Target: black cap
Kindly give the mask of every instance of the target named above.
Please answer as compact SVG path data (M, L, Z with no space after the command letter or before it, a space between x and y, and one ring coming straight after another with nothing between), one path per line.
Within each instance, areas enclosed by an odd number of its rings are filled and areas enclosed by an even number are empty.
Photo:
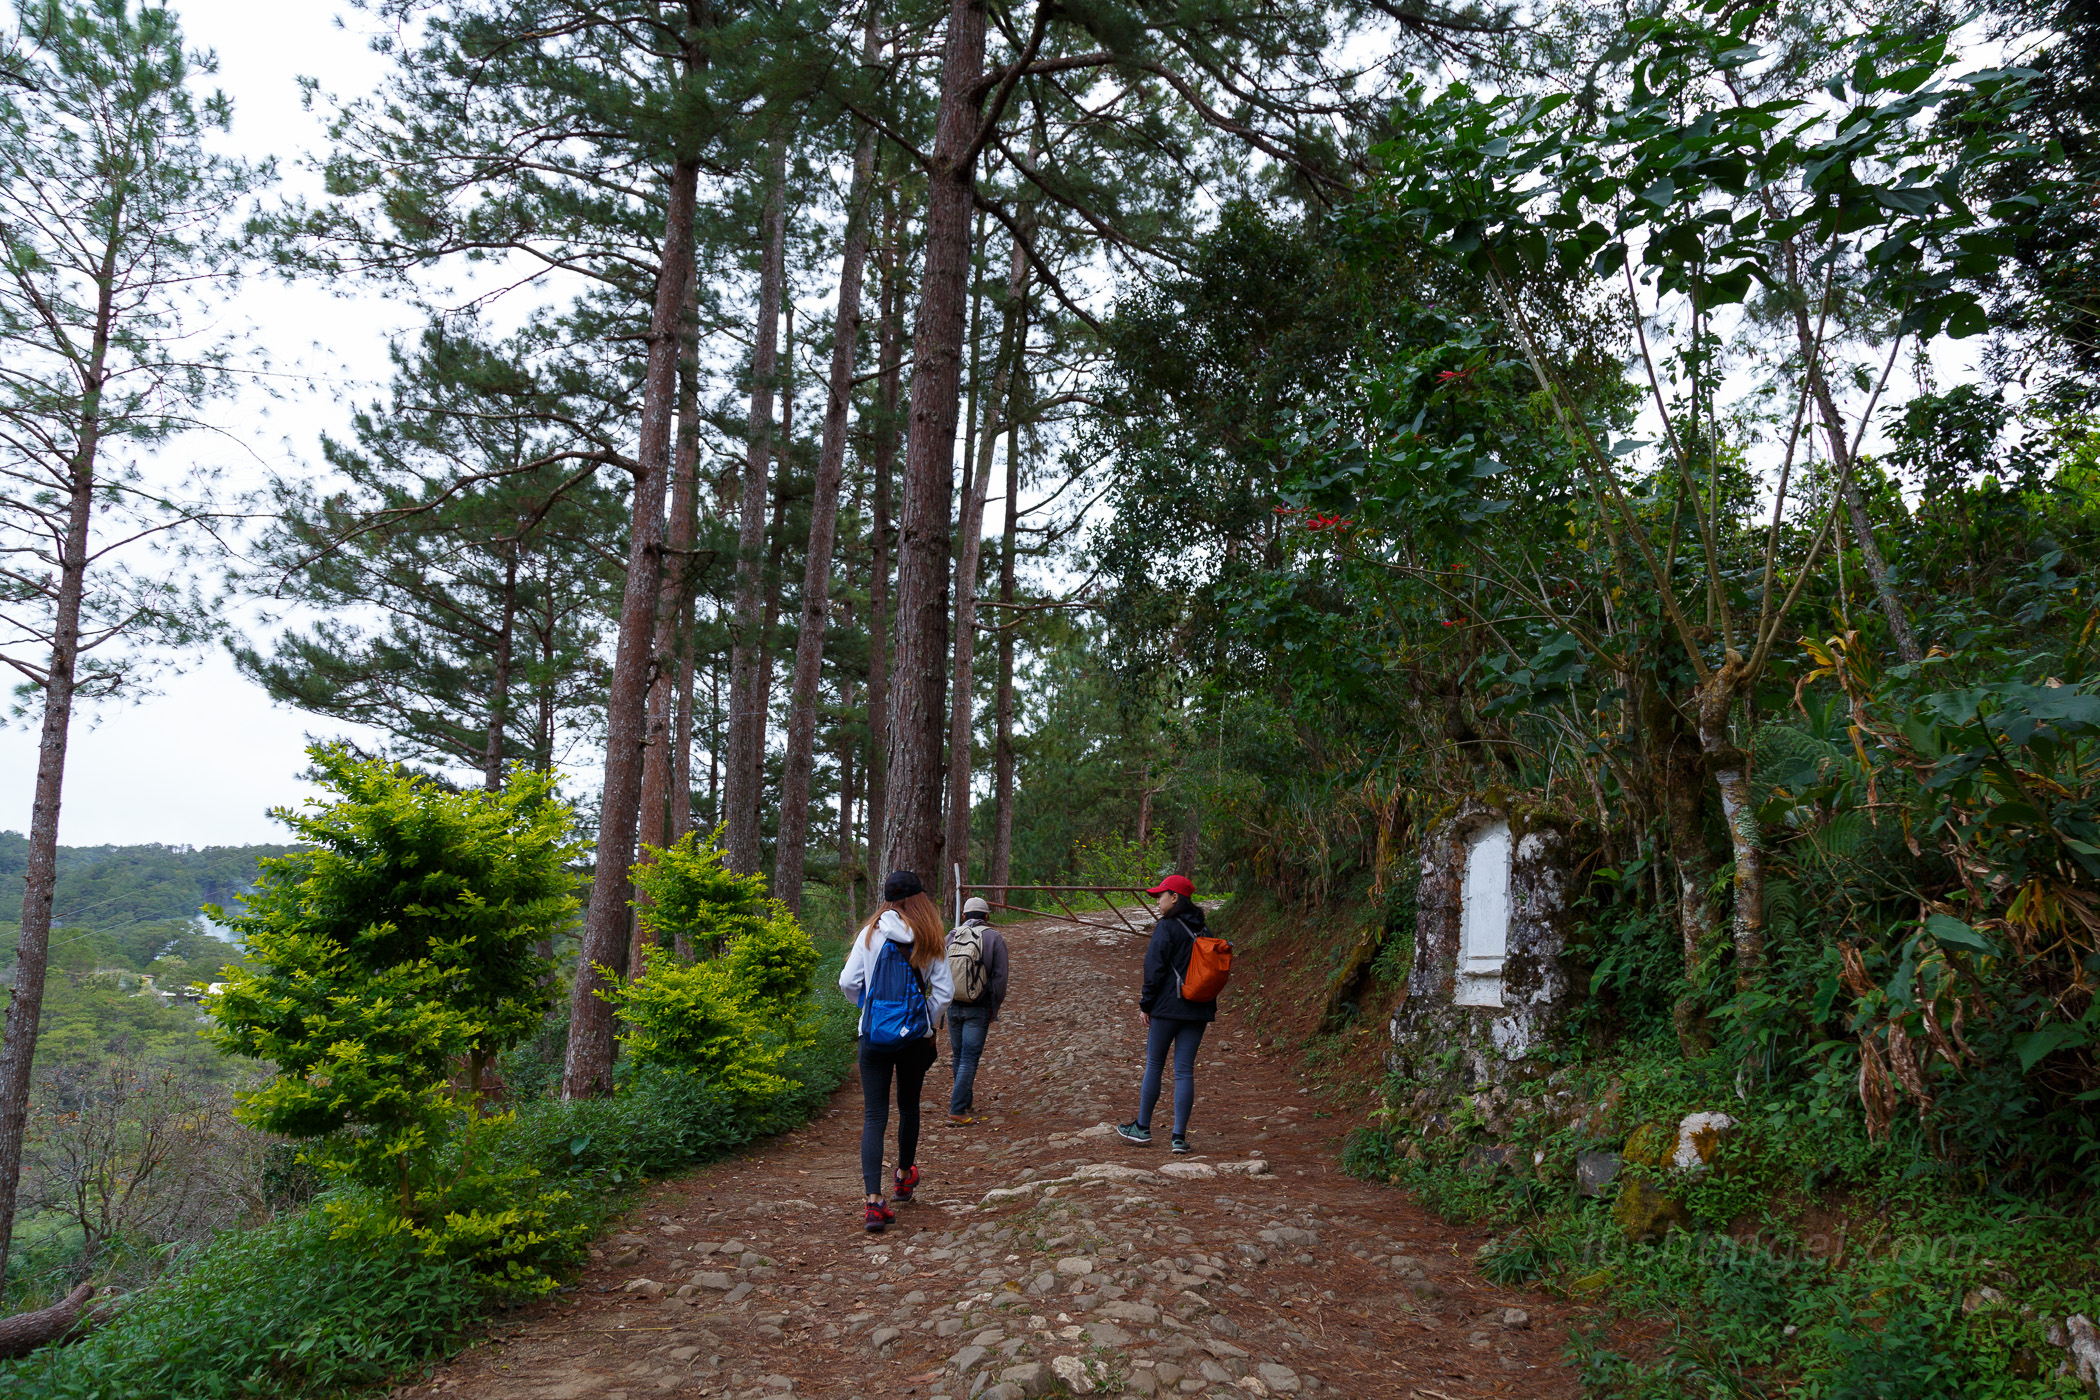
M922 883L916 873L901 870L890 873L886 878L883 888L883 899L887 902L899 901L924 892Z

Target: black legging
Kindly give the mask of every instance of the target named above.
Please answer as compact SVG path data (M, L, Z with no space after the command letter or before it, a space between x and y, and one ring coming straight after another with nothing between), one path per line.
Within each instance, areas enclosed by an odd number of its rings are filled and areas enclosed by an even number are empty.
M895 1076L898 1105L898 1169L907 1171L915 1162L920 1125L920 1099L924 1077L937 1058L937 1043L931 1036L896 1047L875 1047L864 1034L859 1041L858 1062L864 1097L864 1119L861 1143L861 1162L866 1194L872 1196L882 1194L883 1145L887 1127L891 1079Z

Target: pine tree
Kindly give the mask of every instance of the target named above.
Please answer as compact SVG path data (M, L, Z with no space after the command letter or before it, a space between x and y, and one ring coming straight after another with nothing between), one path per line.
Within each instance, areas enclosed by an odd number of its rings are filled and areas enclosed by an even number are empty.
M0 89L0 250L10 271L0 293L0 579L0 654L24 679L42 720L16 974L0 1050L0 1274L4 1274L13 1221L51 928L61 794L75 703L135 687L162 650L210 635L216 611L174 582L130 569L113 552L127 539L161 539L209 516L202 494L150 478L125 456L195 426L198 406L227 386L235 362L229 346L198 333L189 316L243 266L224 221L268 172L210 153L208 145L231 121L227 99L197 87L210 70L187 52L174 14L117 0L56 0L20 9L21 29L9 38L11 81Z

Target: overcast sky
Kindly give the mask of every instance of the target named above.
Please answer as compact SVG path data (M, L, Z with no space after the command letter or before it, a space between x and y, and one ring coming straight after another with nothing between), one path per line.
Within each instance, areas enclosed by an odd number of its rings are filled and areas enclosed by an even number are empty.
M75 723L63 798L60 839L66 845L157 842L202 845L280 841L284 831L264 815L270 806L299 801L309 790L298 779L308 730L341 733L341 727L272 704L220 654L193 657L190 671L164 680L158 696L136 705L91 706ZM184 449L251 484L273 471L317 462L317 434L347 417L339 394L362 383L367 397L386 377L386 338L408 320L398 303L375 295L342 299L322 289L258 280L244 287L231 309L232 320L252 324L276 366L318 373L322 391L290 401L221 404L211 411L232 440L192 439ZM384 68L361 39L337 26L338 5L325 0L260 5L252 0L175 0L191 46L218 52L217 84L234 100L234 148L251 157L277 156L290 189L309 187L293 163L322 140L320 120L302 109L296 78L311 75L327 90L349 93L372 89ZM27 830L37 758L34 716L0 730L0 829Z

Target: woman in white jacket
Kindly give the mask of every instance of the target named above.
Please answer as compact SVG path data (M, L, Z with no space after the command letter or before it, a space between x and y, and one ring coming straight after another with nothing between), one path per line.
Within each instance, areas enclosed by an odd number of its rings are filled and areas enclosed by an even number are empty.
M840 977L840 989L860 1010L858 1063L864 1098L861 1162L866 1197L865 1230L880 1233L896 1217L882 1195L881 1173L891 1085L894 1078L898 1111L898 1151L892 1191L897 1202L909 1201L920 1179L915 1160L920 1126L920 1099L925 1075L937 1058L936 1033L952 1000L953 986L944 952L946 931L939 912L914 873L899 870L886 877L882 900L854 941Z

